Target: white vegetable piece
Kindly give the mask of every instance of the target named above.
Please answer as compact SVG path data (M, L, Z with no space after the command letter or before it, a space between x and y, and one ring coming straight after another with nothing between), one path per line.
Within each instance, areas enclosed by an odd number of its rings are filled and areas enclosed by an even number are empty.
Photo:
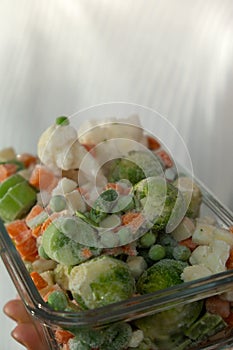
M72 214L76 212L76 211L85 212L87 207L86 208L86 204L83 198L78 190L74 190L70 192L65 194L65 198L67 202L68 208L71 213Z
M209 244L216 240L220 240L224 241L232 247L233 247L233 235L227 230L223 228L221 228L208 224L200 222L197 222L196 228L193 234L192 238L193 242L197 243L198 244Z
M129 256L126 262L134 278L138 279L140 275L146 270L147 266L147 264L145 260L142 256Z
M108 160L120 157L127 154L130 150L141 150L147 148L147 139L145 136L141 127L139 117L136 115L131 115L126 119L122 119L112 118L105 121L100 122L97 120L88 121L81 126L78 131L78 135L80 143L87 144L91 144L95 145L95 156L99 164L105 164Z
M77 141L77 132L72 126L68 125L58 125L54 124L47 129L41 136L38 143L38 155L42 163L54 171L62 169L69 169L73 168L78 168L77 164L72 163L77 163L77 159L75 160L74 154L70 154L71 150L71 146ZM64 167L63 168L63 164L69 153L69 163L68 168Z
M79 127L78 134L78 138L81 144L93 144L95 145L106 140L117 138L122 138L134 140L138 141L142 139L144 140L143 135L143 131L140 124L140 120L138 115L130 115L127 119L109 118L106 120L99 121L99 120L90 120L85 122Z
M128 345L128 347L133 348L137 348L142 341L143 341L144 337L143 331L139 330L137 330L133 332L132 335L131 339Z
M184 218L176 228L173 232L171 232L172 235L178 242L189 238L191 237L195 229L194 221L187 217L184 217Z
M212 275L212 271L202 264L197 265L189 266L188 266L184 268L183 272L181 275L182 280L185 282L193 281L194 280Z
M38 155L42 163L55 172L56 174L60 175L61 171L62 170L79 169L84 158L86 161L86 170L82 169L89 180L96 181L97 176L99 182L103 181L104 183L105 179L99 170L99 165L89 152L79 143L76 129L70 125L58 125L54 124L47 129L41 136L38 143Z
M197 222L195 230L192 236L192 238L193 242L202 245L206 245L210 244L213 240L214 239L213 235L214 229L215 227L211 225L205 223L199 222Z
M189 260L192 265L203 265L209 269L213 273L217 273L221 272L226 271L226 262L229 256L230 250L230 245L224 241L220 240L215 240L209 245L198 246L192 253Z
M52 196L57 195L64 195L70 192L71 192L77 188L77 183L74 181L70 179L63 177L60 181L59 179L58 185L54 188L52 192Z

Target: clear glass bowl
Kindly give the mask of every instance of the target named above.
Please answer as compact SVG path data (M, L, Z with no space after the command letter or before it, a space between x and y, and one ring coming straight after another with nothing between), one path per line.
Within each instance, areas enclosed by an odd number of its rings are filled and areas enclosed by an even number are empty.
M233 270L231 270L193 281L184 283L167 289L149 294L133 297L130 299L103 307L97 309L77 312L61 312L55 311L48 307L41 297L32 280L23 262L12 241L8 235L2 221L0 221L0 251L3 261L16 288L28 311L43 327L45 334L45 343L49 349L60 349L59 344L57 344L54 335L54 331L58 328L98 328L116 322L128 322L164 311L177 306L194 302L214 295L233 290ZM201 208L201 216L206 215L214 217L221 226L228 227L233 225L233 214L215 198L205 186L196 179L195 180L202 190L203 200ZM187 349L230 349L231 344L233 347L233 329L228 328L213 336L197 346L187 347Z
M6 231L3 223L0 221L0 248L1 256L15 286L27 309L31 315L41 322L44 327L46 338L51 349L60 349L53 336L53 330L59 327L63 328L80 327L99 327L113 322L122 321L127 322L168 309L175 306L201 300L207 297L225 292L233 289L233 269L228 271L190 282L188 282L157 292L146 295L139 296L120 302L97 309L79 312L80 313L64 312L57 312L50 309L42 299L33 282L21 258ZM220 203L203 185L199 183L203 193L203 203L201 209L202 215L213 215L221 226L228 227L233 225L233 214ZM197 349L223 349L228 346L233 345L233 329L226 329L225 331L217 335L203 345L199 344Z

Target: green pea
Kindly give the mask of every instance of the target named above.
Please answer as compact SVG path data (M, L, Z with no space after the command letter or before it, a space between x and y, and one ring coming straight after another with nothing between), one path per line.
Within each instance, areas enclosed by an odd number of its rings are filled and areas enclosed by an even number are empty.
M187 261L189 258L191 254L191 250L188 247L184 246L178 244L175 248L174 246L173 253L172 252L174 259L183 261Z
M65 116L59 116L61 117L57 117L56 120L56 125L59 125L64 126L69 125L69 119Z
M67 205L65 197L61 195L56 195L51 198L49 203L50 207L53 212L59 212L65 209L66 209Z
M158 244L156 244L152 246L151 247L148 253L149 258L153 260L153 261L157 261L162 259L164 258L166 254L166 250L165 249L162 245Z
M139 243L140 241L140 246L144 248L148 248L152 246L156 241L156 236L150 231L146 233L141 237Z
M60 291L55 291L51 293L48 298L48 302L49 306L50 306L56 311L64 311L68 305L68 301L66 296L64 292Z

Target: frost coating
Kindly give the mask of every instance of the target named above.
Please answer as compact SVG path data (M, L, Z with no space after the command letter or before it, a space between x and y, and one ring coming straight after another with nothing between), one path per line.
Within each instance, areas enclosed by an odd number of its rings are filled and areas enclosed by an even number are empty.
M134 279L127 265L122 261L103 255L73 268L70 274L69 284L69 288L77 302L86 307L91 309L95 308L126 299L132 296L135 287L134 284Z

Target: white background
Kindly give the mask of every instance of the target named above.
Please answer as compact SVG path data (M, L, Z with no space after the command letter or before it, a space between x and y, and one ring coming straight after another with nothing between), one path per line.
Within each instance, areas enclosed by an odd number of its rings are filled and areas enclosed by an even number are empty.
M233 164L232 159L233 143L232 139L233 121L233 4L232 0L146 0L119 0L115 1L103 0L34 0L0 0L0 148L14 146L17 152L36 152L36 145L40 133L60 115L69 115L83 108L104 102L119 101L140 104L157 110L175 125L187 144L192 160L195 174L229 207L233 209ZM10 340L10 332L14 324L0 312L1 336L1 350L15 350L23 348ZM15 291L0 263L0 309L9 298L15 297Z

